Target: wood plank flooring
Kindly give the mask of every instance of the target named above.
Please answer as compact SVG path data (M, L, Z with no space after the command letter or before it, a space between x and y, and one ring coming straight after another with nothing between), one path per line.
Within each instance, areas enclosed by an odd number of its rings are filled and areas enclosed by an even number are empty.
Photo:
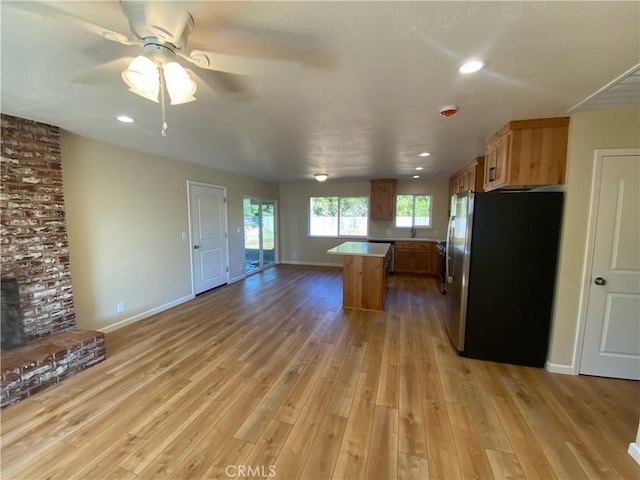
M243 281L208 292L187 303L107 335L108 360L1 412L1 478L32 479L262 478L289 479L457 479L461 478L594 479L640 479L640 468L625 452L635 438L640 410L640 382L591 377L554 375L543 370L464 359L454 353L442 325L446 299L437 292L435 279L392 275L384 312L369 312L341 309L341 269L319 267L277 266Z

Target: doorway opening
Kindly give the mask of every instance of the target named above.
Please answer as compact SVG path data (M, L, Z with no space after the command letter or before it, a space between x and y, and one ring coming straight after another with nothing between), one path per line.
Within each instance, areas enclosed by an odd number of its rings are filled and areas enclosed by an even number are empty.
M245 197L243 206L244 218L245 274L255 273L275 264L276 260L277 231L276 230L276 202L271 200L267 200L251 197Z

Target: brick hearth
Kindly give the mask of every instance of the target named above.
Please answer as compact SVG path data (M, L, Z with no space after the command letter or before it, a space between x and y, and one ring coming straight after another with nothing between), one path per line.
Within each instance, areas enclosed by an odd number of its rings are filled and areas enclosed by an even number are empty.
M17 280L24 335L28 345L2 353L2 406L12 403L41 389L104 358L104 334L75 329L76 323L70 269L64 198L59 128L2 114L1 119L2 154L0 164L0 220L1 230L0 255L2 280Z
M87 330L72 330L40 339L26 346L11 350L2 353L2 380L1 384L2 398L2 407L15 403L20 400L36 393L53 384L57 383L63 379L105 359L105 339L103 333Z

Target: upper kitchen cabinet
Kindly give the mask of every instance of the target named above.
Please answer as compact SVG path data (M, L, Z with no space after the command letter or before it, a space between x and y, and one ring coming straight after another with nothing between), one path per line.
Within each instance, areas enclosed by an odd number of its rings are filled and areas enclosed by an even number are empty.
M396 180L394 179L376 179L370 180L371 186L370 196L369 215L370 219L374 220L385 219L389 220L393 219L394 209L395 190Z
M467 191L479 192L483 192L484 168L485 157L476 157L450 178L450 196L456 193Z
M485 157L477 157L468 163L451 177L449 183L449 215L451 204L450 206L451 199L454 194L467 191L478 192L484 192L484 171Z
M515 121L510 122L487 140L484 167L484 190L487 191L504 188L520 188L533 186L563 184L565 176L569 117Z

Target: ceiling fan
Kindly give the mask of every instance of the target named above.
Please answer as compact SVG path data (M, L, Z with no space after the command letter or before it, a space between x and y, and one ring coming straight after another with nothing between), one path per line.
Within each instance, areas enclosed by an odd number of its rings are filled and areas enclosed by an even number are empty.
M304 65L323 66L325 62L322 51L305 36L243 27L219 27L211 35L214 51L187 48L189 36L195 27L194 17L186 8L187 2L179 2L120 0L120 6L129 24L130 34L126 35L109 29L60 8L53 3L33 2L9 2L12 6L50 19L63 21L111 41L128 46L136 46L142 51L129 62L126 56L95 68L80 75L77 79L80 83L97 83L116 66L128 62L127 68L121 72L122 79L132 92L149 100L160 103L162 112L162 135L166 137L165 92L173 106L194 101L197 88L193 78L198 78L218 92L227 93L237 93L245 90L236 76L241 75L287 78L299 78ZM180 60L186 61L202 70L197 73L184 68ZM217 51L216 43L232 52Z

